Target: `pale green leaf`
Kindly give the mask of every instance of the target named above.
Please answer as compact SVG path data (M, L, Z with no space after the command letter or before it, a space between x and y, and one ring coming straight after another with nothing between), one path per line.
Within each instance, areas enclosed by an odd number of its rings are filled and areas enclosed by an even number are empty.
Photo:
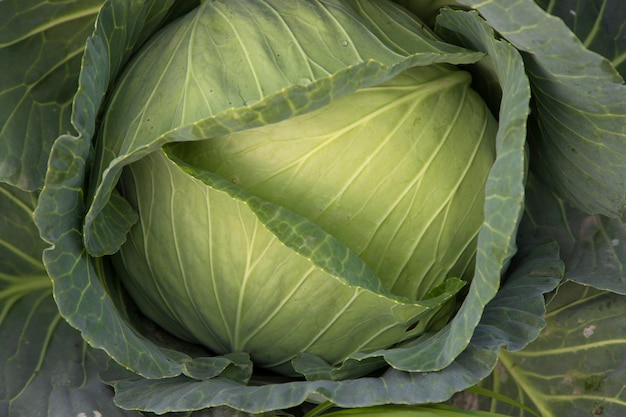
M441 42L430 32L420 27L420 22L400 9L382 3L364 2L352 7L333 2L290 3L272 0L255 2L204 2L201 7L165 29L153 38L154 46L144 48L128 66L127 74L113 94L100 135L99 157L93 171L92 192L94 196L85 221L86 248L95 256L115 253L124 238L113 230L104 237L105 227L98 227L95 223L111 221L108 217L100 218L123 167L168 143L212 138L278 121L319 108L359 88L378 84L391 78L407 67L443 62L454 64L474 62L484 55ZM314 31L294 29L309 26L305 19L316 19L325 26ZM173 37L177 42L163 42L165 37ZM225 47L233 48L229 54L221 53ZM215 56L219 56L219 66L215 65ZM277 17L277 8L285 9ZM222 68L234 69L226 74Z
M424 330L425 325L415 326L416 322L453 297L466 284L458 279L450 279L436 296L417 300L391 295L370 268L341 242L307 219L281 207L251 195L221 177L186 164L179 160L169 161L162 152L155 152L129 166L120 184L130 203L140 215L140 224L131 230L128 242L115 258L118 271L129 271L122 278L133 297L147 315L181 338L203 344L218 353L250 352L255 365L290 373L290 362L300 351L318 355L335 365L352 352L373 351L412 337ZM194 228L200 232L190 238L190 230L176 220L194 218ZM276 281L281 285L268 285L268 278ZM263 261L268 255L280 262ZM171 280L172 276L180 277L181 282ZM199 255L206 262L197 262ZM291 326L293 331L284 331Z
M385 287L395 294L419 300L449 277L471 280L478 231L483 222L484 193L487 176L495 158L495 140L498 124L478 94L470 88L471 77L468 72L438 65L409 68L388 81L336 99L318 110L272 124L202 141L176 144L174 152L189 165L200 167L232 182L255 196L288 209L306 218L332 234L370 267Z

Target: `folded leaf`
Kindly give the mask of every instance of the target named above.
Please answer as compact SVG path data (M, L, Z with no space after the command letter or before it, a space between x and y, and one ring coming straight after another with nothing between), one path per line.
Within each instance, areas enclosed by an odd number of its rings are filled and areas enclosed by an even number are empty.
M606 58L586 48L561 20L545 12L531 0L502 0L497 1L459 0L459 3L477 8L493 28L523 53L525 67L530 79L534 99L530 127L531 169L563 199L585 212L615 217L624 211L626 200L626 182L622 181L626 174L626 85L621 77Z
M52 283L45 270L41 257L46 244L41 239L33 221L33 211L37 201L37 194L24 192L6 184L0 184L0 341L0 380L0 414L4 416L25 415L32 416L87 415L96 411L104 415L118 417L138 416L136 412L118 409L112 402L112 392L99 380L98 373L108 358L104 353L91 350L76 331L62 319L52 296Z
M271 1L237 3L231 2L205 2L196 10L154 36L149 47L144 48L127 67L127 74L113 93L100 134L97 164L94 169L90 195L94 197L85 220L85 240L88 251L95 256L115 253L123 240L118 231L97 225L110 219L99 217L107 203L123 167L168 143L213 138L279 121L320 108L335 99L364 87L379 84L392 78L406 68L444 62L452 64L472 63L484 55L445 43L430 32L421 28L415 18L385 3L363 2L356 7L344 7L332 2L278 3L283 11L280 18L264 19L265 14L274 15L278 6ZM308 25L307 19L321 19L325 26L314 31L297 31L294 27ZM222 68L236 68L232 74L226 74ZM223 48L232 48L231 54L222 54ZM240 56L246 56L246 65L241 65ZM176 42L158 41L172 37ZM182 77L180 65L186 66ZM240 37L241 29L248 34Z

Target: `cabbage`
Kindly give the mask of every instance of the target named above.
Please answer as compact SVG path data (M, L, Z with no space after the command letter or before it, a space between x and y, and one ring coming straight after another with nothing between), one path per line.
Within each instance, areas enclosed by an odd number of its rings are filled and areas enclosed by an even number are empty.
M340 97L322 108L272 124L198 142L182 143L154 153L128 166L121 178L121 191L140 216L119 253L117 265L130 292L146 315L180 338L208 346L216 353L249 352L255 364L272 369L286 367L301 352L315 354L331 364L338 364L352 353L375 351L415 337L427 329L429 320L463 285L459 277L471 279L478 232L483 222L484 185L494 158L497 123L480 97L471 90L469 73L440 65L406 69L389 81ZM126 110L141 107L125 82L154 64L141 58L123 80L107 115L106 132L125 131L138 116ZM197 76L206 82L205 91L229 70L220 67ZM190 95L177 108L212 107ZM162 38L146 50L147 55L171 38ZM147 110L140 116L147 121L158 117ZM188 50L201 51L202 38ZM168 106L155 100L158 111ZM165 98L158 87L152 94ZM170 85L164 76L159 85ZM172 59L170 66L182 65ZM323 23L312 21L316 29Z
M470 343L488 302L496 295L502 274L515 250L514 238L520 220L527 165L523 131L518 128L527 116L528 86L519 55L471 13L450 14L450 26L479 24L472 40L487 52L466 49L443 41L412 14L390 2L362 0L239 2L206 1L166 26L134 53L113 85L96 131L95 148L86 153L81 141L59 139L55 152L70 148L76 162L84 154L91 172L84 186L85 208L80 227L80 235L65 234L46 260L53 276L63 276L66 247L82 247L83 274L74 269L66 284L74 288L76 276L90 280L80 285L98 292L100 279L113 297L71 308L83 317L104 316L110 318L88 331L93 344L101 346L119 363L147 380L113 372L103 377L116 385L118 405L157 412L221 405L258 412L328 399L341 406L432 401L445 398L471 380L483 379L494 364L496 347L509 343L506 335L485 349ZM488 103L470 88L475 78L458 66L483 63L487 55L513 66L499 75L504 93L502 107L516 103L497 123ZM49 203L40 202L37 215L52 225L61 205L81 206L59 191ZM173 407L174 385L202 381L202 394ZM415 376L435 378L446 387L431 394L415 387L430 385ZM126 291L141 313L138 318L119 295ZM157 323L159 332L141 332L147 323ZM277 383L271 376L281 374L288 378ZM152 402L162 396L166 409ZM406 388L387 392L386 385ZM529 341L530 334L514 336ZM114 331L96 331L101 325Z

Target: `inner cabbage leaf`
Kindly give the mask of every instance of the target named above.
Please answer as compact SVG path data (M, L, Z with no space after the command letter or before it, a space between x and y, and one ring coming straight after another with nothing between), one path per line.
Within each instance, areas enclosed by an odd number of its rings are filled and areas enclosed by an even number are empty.
M384 84L362 89L319 110L273 124L203 141L175 145L174 152L189 164L209 170L238 185L254 195L288 208L314 222L345 244L367 264L394 294L421 300L435 286L452 276L471 279L478 231L483 221L484 188L488 172L494 160L497 123L477 94L469 88L471 79L468 73L444 66L434 65L409 69Z
M375 350L414 336L425 329L421 322L463 287L461 280L450 279L438 289L435 296L421 302L393 296L385 290L371 270L342 244L317 226L292 212L249 195L230 183L210 173L185 166L183 170L162 152L156 152L127 167L121 181L123 193L140 215L140 220L115 259L128 290L145 313L173 334L186 340L201 343L221 354L242 351L249 352L255 364L292 374L290 362L300 351L314 354L336 364L352 353Z

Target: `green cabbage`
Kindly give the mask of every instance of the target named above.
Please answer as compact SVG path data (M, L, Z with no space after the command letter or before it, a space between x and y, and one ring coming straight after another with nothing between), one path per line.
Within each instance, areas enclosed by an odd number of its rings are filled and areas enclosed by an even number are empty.
M301 354L312 354L335 366L352 355L384 349L412 339L428 330L434 317L446 319L465 280L472 279L477 235L484 221L485 183L495 157L495 139L498 125L481 98L470 87L471 75L445 63L408 67L382 83L365 86L348 95L332 98L320 108L271 123L204 140L171 144L127 166L120 178L120 191L140 217L115 259L115 265L129 291L144 313L177 337L207 346L216 353L249 352L255 364L289 374L293 373L291 361ZM289 45L285 52L261 48L269 40L247 33L232 38L219 31L223 16L207 2L205 6L170 26L140 53L120 82L105 118L104 142L114 142L122 134L126 143L161 132L167 122L172 128L209 115L226 100L250 106L268 83L276 91L296 83L308 85L313 81L296 72L286 84L286 69L314 64L307 59L280 62L279 57L295 53ZM317 8L278 2L287 14L293 6L309 25L292 29L301 39L334 27ZM362 21L350 32L351 48L339 40L326 55L333 57L347 49L370 48L371 34ZM153 88L137 90L146 72L155 71L155 57L168 66ZM179 84L182 71L186 82L197 84L172 105L171 89ZM205 53L217 43L229 55L227 63ZM243 19L245 8L232 8L229 22ZM179 38L192 27L196 32L184 43ZM266 16L275 25L282 23L278 15ZM247 42L245 48L229 48L228 44ZM233 62L240 62L244 69L229 66ZM189 62L207 63L190 67Z

